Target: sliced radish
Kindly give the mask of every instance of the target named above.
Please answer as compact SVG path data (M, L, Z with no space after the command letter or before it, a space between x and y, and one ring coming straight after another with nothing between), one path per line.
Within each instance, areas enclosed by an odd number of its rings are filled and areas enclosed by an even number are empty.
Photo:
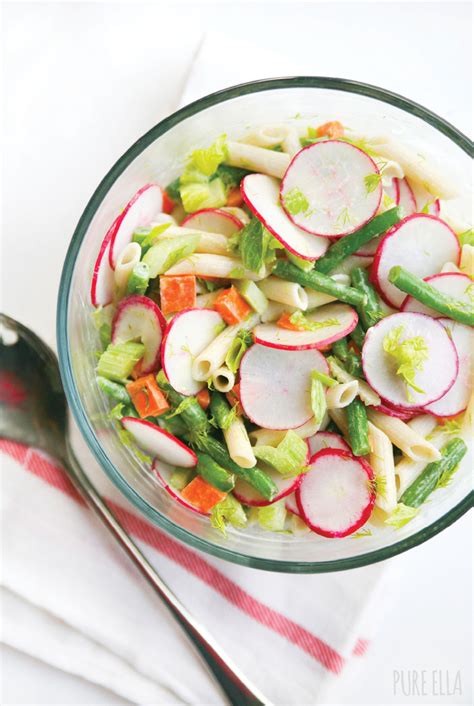
M402 409L416 409L427 405L443 396L453 385L458 373L458 359L455 347L443 326L436 320L423 314L413 313L397 313L383 319L367 332L362 351L362 363L365 376L369 384L380 396L391 404ZM384 352L383 345L385 336L398 327L402 327L401 341L418 336L422 337L428 350L428 358L424 362L422 369L415 372L415 383L424 393L410 389L408 396L406 383L402 377L396 374L397 364L393 357Z
M132 434L138 444L162 461L171 465L186 468L194 467L197 463L197 458L194 452L173 435L156 425L146 420L132 417L123 417L121 421L125 429Z
M441 210L440 200L439 199L435 199L435 200L428 203L427 208L427 213L434 216L439 217Z
M344 537L350 535L367 522L372 512L375 501L375 490L373 486L374 473L368 463L361 458L357 458L347 451L328 448L317 453L310 461L310 470L304 474L302 482L295 494L300 514L308 526L316 533L326 537Z
M226 236L230 236L242 229L244 225L235 215L220 209L204 209L195 212L187 216L181 224L181 226L195 229L207 232L222 234Z
M176 314L169 324L165 332L162 348L162 367L172 387L179 393L187 396L196 394L206 386L206 382L194 380L191 370L194 358L202 352L216 337L218 329L223 326L223 320L217 311L210 309L189 309Z
M295 493L291 493L290 495L286 496L285 504L285 508L290 512L298 516L299 517L301 517L300 514L296 499Z
M408 421L421 412L418 410L411 411L399 409L389 404L386 400L379 405L374 407L374 409L388 416L391 416L402 420L403 421Z
M474 365L474 330L470 327L454 321L448 318L437 319L446 329L456 348L459 360L459 372L454 384L446 394L435 402L425 406L424 410L438 417L451 417L462 413L467 408L473 387Z
M270 347L288 350L301 350L315 348L323 348L348 335L357 325L358 315L349 305L332 303L318 308L305 316L309 323L322 323L334 320L338 324L331 324L313 331L294 331L283 328L274 323L259 324L253 329L254 342Z
M398 205L400 196L399 189L399 179L394 177L389 184L384 185L383 190L392 201Z
M323 432L318 432L308 440L311 457L320 451L327 448L343 450L351 453L351 449L344 439L338 433L322 431Z
M379 207L382 195L382 185L379 171L374 161L364 152L350 143L334 140L326 140L306 147L296 154L289 165L281 183L280 194L282 204L290 220L298 227L312 234L327 237L337 237L351 233L360 228L374 216ZM308 208L295 213L290 204L291 194L300 194L307 200ZM367 180L373 177L373 182L368 184Z
M121 300L118 306L112 322L112 343L117 344L132 341L139 341L144 344L145 350L141 365L141 371L146 374L157 370L160 357L160 350L163 333L166 326L166 321L161 311L154 301L145 296L134 295Z
M199 514L208 516L211 513L206 513L191 504L183 497L179 491L172 487L169 481L172 474L175 468L155 458L152 465L152 472L160 484L166 491L173 498L179 503Z
M300 484L303 476L301 475L294 477L286 478L280 473L268 466L264 469L272 479L277 487L277 494L273 500L269 501L264 498L248 483L240 478L237 479L233 491L233 493L238 500L245 505L259 507L269 505L293 493Z
M94 267L91 285L91 302L94 307L105 306L109 304L113 301L115 287L114 272L109 262L110 243L112 235L116 226L116 220L105 236L100 248Z
M423 280L443 293L453 297L469 305L471 302L470 294L468 290L472 285L472 280L468 275L457 272L455 273L442 273L423 278ZM406 296L400 309L405 312L415 312L425 314L435 318L442 318L441 314L435 310L427 306L410 296Z
M439 272L444 264L449 261L458 264L460 253L459 242L455 234L449 226L438 218L425 214L414 214L404 219L393 227L383 238L379 245L371 270L371 277L384 300L391 306L399 308L407 295L387 280L391 268L396 265L401 265L414 274L422 278Z
M269 429L295 429L305 423L314 415L310 403L311 371L316 370L327 374L328 366L324 356L315 350L288 351L255 344L244 355L240 368L240 400L245 413L256 425Z
M288 251L304 259L315 260L322 256L326 251L329 244L327 239L317 237L309 234L299 228L288 219L279 202L279 183L277 179L261 174L251 174L243 178L241 185L241 191L245 202L249 208L265 226L282 244Z
M155 215L163 210L163 192L157 184L151 183L140 188L124 208L116 220L114 229L111 240L109 257L110 265L114 268L120 253L127 244L131 242L134 231L139 227L147 226L153 219Z
M402 216L407 217L413 214L417 211L417 202L413 191L406 178L401 179L397 179L398 187L398 192L399 192L397 204L402 210Z

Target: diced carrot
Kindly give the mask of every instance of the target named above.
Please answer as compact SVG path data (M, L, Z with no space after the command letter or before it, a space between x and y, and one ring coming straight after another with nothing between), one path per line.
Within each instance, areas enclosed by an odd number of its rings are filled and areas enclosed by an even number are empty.
M333 139L337 139L344 136L344 126L338 121L330 121L321 125L316 128L316 136L321 137L325 136Z
M138 413L142 418L150 416L158 416L170 409L169 404L158 386L154 374L149 375L139 378L133 382L127 384L126 388Z
M164 191L163 189L163 212L167 214L171 214L176 205L176 204L173 199L169 196L165 189Z
M135 365L130 374L133 380L137 380L139 378L143 376L142 367L142 360L139 360Z
M305 328L296 324L292 323L290 319L291 315L290 313L285 311L281 315L277 322L277 326L286 329L294 331L298 331L300 332L305 330Z
M243 411L240 400L240 383L236 383L230 391L226 393L227 400L232 407L237 406L236 412L238 415L242 415Z
M165 316L188 308L192 308L196 306L196 279L194 275L189 274L185 275L160 276L160 294L161 310Z
M229 325L234 325L244 320L252 310L251 308L239 293L237 289L232 285L229 289L223 290L216 298L213 305L225 322Z
M203 389L197 393L196 398L199 404L203 410L205 410L209 407L210 403L210 396L209 389L205 388Z
M181 492L184 499L200 510L207 513L218 503L222 501L226 497L226 493L217 489L206 481L200 476L196 476Z
M242 205L243 201L242 195L239 187L235 187L230 189L227 196L226 206L231 207L238 207Z

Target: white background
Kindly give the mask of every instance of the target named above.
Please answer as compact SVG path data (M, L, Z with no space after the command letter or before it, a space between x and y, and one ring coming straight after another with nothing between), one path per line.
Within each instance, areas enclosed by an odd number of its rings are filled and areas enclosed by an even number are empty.
M55 303L61 267L73 229L91 193L114 161L135 139L175 108L204 31L222 32L287 56L299 73L345 77L383 86L413 99L445 117L468 134L471 126L470 7L468 3L415 3L223 2L215 3L7 3L3 4L4 87L3 91L4 129L2 272L2 309L38 331L50 344L54 344ZM331 703L359 704L404 703L469 703L472 612L472 522L465 518L439 536L395 560L403 567L404 582L367 657L362 659L357 672L346 674L330 694ZM122 700L4 647L2 703L120 704ZM452 678L461 669L463 696L435 696L414 699L393 691L393 670L448 670ZM238 55L216 55L216 62L238 63Z

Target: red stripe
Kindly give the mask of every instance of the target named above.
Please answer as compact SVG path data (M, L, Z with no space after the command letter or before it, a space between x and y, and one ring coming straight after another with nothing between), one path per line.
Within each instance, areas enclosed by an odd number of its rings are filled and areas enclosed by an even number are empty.
M369 644L369 640L361 638L359 638L356 643L353 649L352 654L356 656L360 656L364 655L368 648Z
M345 660L335 649L300 625L258 600L193 551L184 546L145 520L115 503L108 501L108 503L126 529L135 536L180 565L212 588L233 605L264 626L280 635L304 651L324 666L328 670L337 674L342 670ZM0 439L0 449L25 465L26 469L68 495L77 501L83 502L60 467L35 450L28 450L23 445Z

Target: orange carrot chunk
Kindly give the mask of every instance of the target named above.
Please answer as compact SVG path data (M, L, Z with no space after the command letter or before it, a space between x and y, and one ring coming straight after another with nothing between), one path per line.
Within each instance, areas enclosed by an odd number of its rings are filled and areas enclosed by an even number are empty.
M232 285L229 289L223 290L216 298L213 305L225 322L229 325L234 325L244 320L249 315L252 310L251 308L239 293L236 288Z
M209 389L205 388L203 389L197 393L196 398L199 404L203 410L205 410L209 407L210 403L210 396Z
M330 121L321 125L316 128L316 136L321 137L325 136L332 139L337 139L344 136L344 126L338 121Z
M165 316L186 309L196 307L196 279L194 275L189 275L160 276L160 296L161 310Z
M211 485L200 476L196 476L181 492L183 498L187 500L191 504L203 512L208 513L215 505L223 500L227 494L217 489Z
M164 191L163 189L163 212L167 214L171 214L171 213L174 209L176 205L176 204L173 199L169 196L165 189Z
M291 313L284 311L280 317L277 322L277 326L286 329L294 331L304 331L305 329L304 327L293 323L290 321Z
M243 201L242 195L239 187L235 187L230 189L227 195L227 199L226 204L227 207L238 207L242 205Z
M141 418L152 416L158 416L170 409L169 404L158 386L154 375L150 374L127 384L126 388L137 411Z

